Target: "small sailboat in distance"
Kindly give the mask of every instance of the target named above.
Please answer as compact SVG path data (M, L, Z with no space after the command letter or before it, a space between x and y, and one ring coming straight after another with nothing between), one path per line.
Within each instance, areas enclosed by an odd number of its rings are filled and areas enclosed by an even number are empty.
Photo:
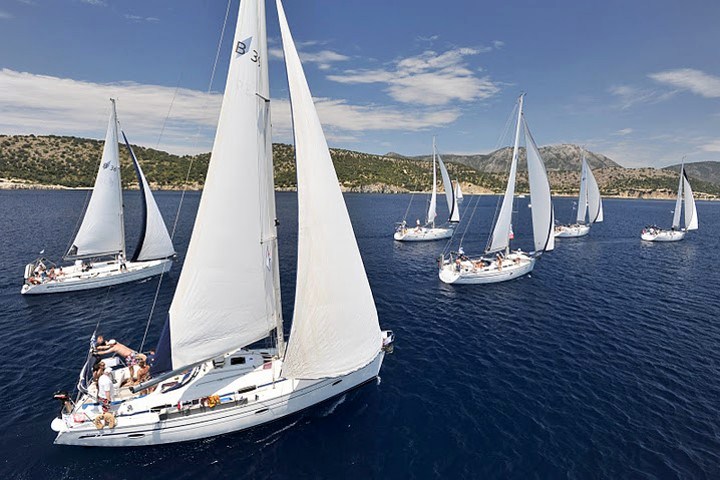
M440 258L439 267L439 279L445 283L452 284L483 284L503 282L531 273L538 257L543 253L554 249L554 239L553 230L554 216L550 186L542 159L523 115L523 93L518 100L518 113L513 152L505 194L483 257L473 259L465 255L461 245L457 252ZM532 208L532 222L535 252L527 253L520 250L510 251L510 240L514 238L512 223L513 204L518 160L521 128L524 128L526 143L528 175Z
M296 156L298 211L297 270L294 312L289 339L285 343L280 295L278 244L273 172L266 24L264 0L241 0L221 110L205 184L186 257L149 374L140 383L104 392L112 398L98 402L98 390L90 374L96 358L90 354L78 384L79 396L74 402L65 394L56 395L66 408L51 424L58 444L117 447L164 444L205 438L265 424L310 407L376 379L394 334L380 329L375 303L329 150L280 0L276 1L288 83ZM115 379L127 378L131 367L116 356L104 361L107 374ZM257 349L256 344L264 338L276 345ZM113 417L99 429L91 420L105 419ZM228 273L228 252L232 252L232 272Z
M641 239L645 241L654 242L674 242L684 239L686 232L698 229L698 219L696 206L692 190L683 162L680 169L680 176L672 226L670 230L666 230L654 225L646 226L641 233ZM684 206L684 228L681 228L681 216Z
M435 138L433 136L433 186L425 224L421 225L419 218L414 227L407 226L406 217L398 224L393 238L398 241L409 242L434 241L452 237L456 225L460 222L459 205L463 198L458 181L454 187L444 163L436 148ZM439 165L449 214L446 226L436 226L435 220L437 216L437 167ZM406 214L409 210L409 205Z
M126 137L122 134L135 168L140 188L143 210L140 240L130 261L126 259L126 249L124 225L124 214L118 141L118 125L115 100L111 99L111 112L102 157L92 193L79 228L73 242L64 259L75 263L67 265L56 265L41 257L26 266L21 294L31 295L77 291L110 286L139 280L170 271L175 253L172 241L148 183Z
M603 221L603 206L598 184L587 161L584 154L582 160L580 189L577 207L576 222L573 224L555 226L555 237L560 238L568 238L581 237L588 234L593 223L598 223Z

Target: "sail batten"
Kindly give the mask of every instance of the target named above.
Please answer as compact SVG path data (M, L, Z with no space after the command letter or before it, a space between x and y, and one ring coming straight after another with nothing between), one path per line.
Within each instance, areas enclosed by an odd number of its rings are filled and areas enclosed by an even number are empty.
M268 336L276 328L279 317L275 265L277 261L276 242L262 240L276 237L275 214L269 143L270 129L268 82L264 8L259 3L263 0L243 0L240 5L227 79L219 120L204 188L184 265L170 309L169 332L172 366L178 368L245 346Z
M282 372L287 377L313 379L341 376L367 365L379 354L382 340L374 301L350 220L322 129L296 48L292 38L281 0L276 0L290 94L290 100L296 151L298 210L298 251L296 293L293 320ZM338 260L342 260L342 268L338 268Z
M118 141L117 118L115 101L111 98L111 111L101 160L90 200L84 214L83 221L65 258L69 259L122 254L125 254L125 245L123 219L123 210Z

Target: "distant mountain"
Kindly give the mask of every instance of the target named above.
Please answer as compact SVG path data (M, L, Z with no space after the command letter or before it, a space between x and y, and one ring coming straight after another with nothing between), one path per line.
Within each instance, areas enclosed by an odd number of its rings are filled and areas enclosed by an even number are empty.
M685 164L685 169L689 178L720 185L720 162L716 161L705 161ZM678 164L663 168L666 170L678 173L681 165Z
M495 173L507 173L512 159L512 147L506 147L487 154L464 155L448 154L441 154L444 161L459 163L470 166L482 172ZM540 147L539 150L548 171L579 171L581 167L581 162L583 151L581 147L571 144L562 144ZM601 154L585 151L585 156L592 169L598 168L621 167L616 162ZM519 166L521 170L526 168L526 156L525 147L519 149ZM426 161L431 159L431 155L409 157ZM389 152L388 156L400 156Z

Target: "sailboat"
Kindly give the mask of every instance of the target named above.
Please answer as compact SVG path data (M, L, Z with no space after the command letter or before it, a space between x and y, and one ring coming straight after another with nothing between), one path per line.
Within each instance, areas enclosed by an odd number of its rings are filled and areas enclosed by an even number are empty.
M133 162L139 182L143 208L141 233L138 244L131 259L127 261L124 225L124 218L118 140L118 125L115 101L111 98L111 112L102 157L92 193L81 223L70 248L63 259L75 263L66 265L56 265L41 257L26 266L21 293L30 295L77 291L110 286L139 280L164 273L170 270L175 252L170 236L155 200L137 159L124 133L123 137Z
M459 205L463 197L458 182L454 187L444 163L437 150L434 137L433 140L433 186L425 224L421 226L420 219L417 220L415 227L409 227L405 219L397 225L394 235L394 240L408 242L431 241L445 239L452 237L456 225L460 222ZM436 226L437 208L437 165L440 169L449 213L448 222L445 226Z
M277 225L274 193L265 6L263 0L241 0L221 112L205 184L183 269L155 354L150 378L136 385L121 387L120 379L128 377L129 368L119 360L109 373L117 383L107 413L97 401L97 387L88 375L96 359L91 354L78 382L79 396L73 403L66 395L58 395L66 410L50 426L58 433L54 443L90 446L136 446L188 441L246 429L290 415L375 380L394 335L389 331L381 332L374 300L326 141L280 0L277 6L288 81L296 151L298 198L298 255L294 316L287 345L284 337L280 294ZM99 430L91 421L111 414L112 419ZM274 342L274 347L254 348L263 338Z
M439 267L439 277L445 284L483 284L503 282L531 273L538 257L543 253L554 249L554 237L553 233L554 215L550 187L546 171L541 157L523 114L523 93L518 100L518 113L513 152L505 194L483 257L473 259L464 254L460 245L459 251L440 258ZM514 238L512 226L512 218L521 129L525 131L528 173L532 210L532 221L535 251L528 253L518 250L510 251L510 240Z
M581 237L588 234L593 223L598 223L603 221L603 211L602 200L597 182L583 154L582 163L580 189L578 198L576 220L574 224L562 225L555 226L555 236L559 238L564 238Z
M678 190L672 226L670 230L664 230L654 225L645 227L641 233L641 239L645 241L656 242L672 242L684 239L686 232L698 229L698 219L696 206L692 190L683 162L681 166ZM681 216L684 205L684 228L681 228Z

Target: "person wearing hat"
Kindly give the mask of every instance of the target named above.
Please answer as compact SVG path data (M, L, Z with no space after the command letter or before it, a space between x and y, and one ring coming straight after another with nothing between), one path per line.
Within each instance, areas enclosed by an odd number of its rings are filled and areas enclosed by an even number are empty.
M112 400L113 387L112 370L110 367L106 367L102 376L98 380L98 399L104 403L109 404Z

